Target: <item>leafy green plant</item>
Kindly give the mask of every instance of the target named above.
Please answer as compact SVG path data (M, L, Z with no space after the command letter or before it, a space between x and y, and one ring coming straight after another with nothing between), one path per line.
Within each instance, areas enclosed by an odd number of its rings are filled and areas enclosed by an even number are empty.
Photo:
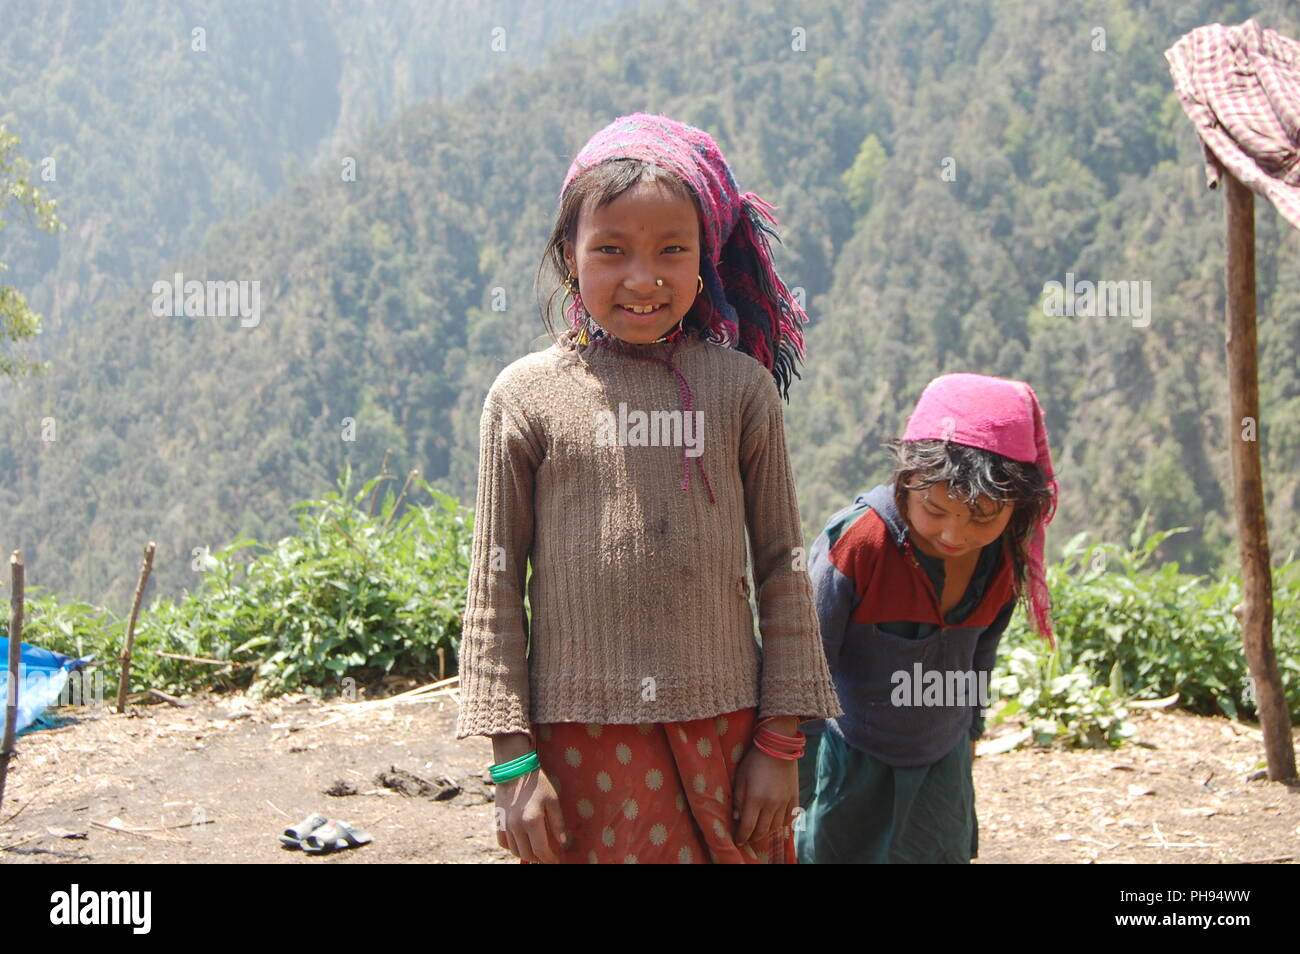
M1038 652L1024 646L1014 648L1006 661L1006 674L993 680L991 687L1011 700L990 718L994 725L1017 715L1026 719L1030 739L1037 745L1048 746L1058 742L1068 745L1087 747L1117 746L1134 735L1135 729L1129 721L1124 688L1115 669L1110 684L1097 684L1091 671L1079 664L1063 674L1060 670L1060 654L1044 647Z
M1132 532L1127 547L1105 542L1086 543L1086 534L1078 534L1066 544L1061 561L1047 569L1053 604L1052 613L1065 672L1080 667L1094 674L1095 683L1109 682L1107 675L1118 665L1118 677L1137 700L1179 695L1181 705L1200 714L1225 714L1232 718L1255 716L1255 701L1242 649L1241 628L1232 610L1242 601L1239 579L1227 575L1219 579L1181 573L1176 562L1153 565L1159 546L1183 527L1146 534L1146 513ZM1292 561L1274 570L1274 643L1293 720L1300 720L1300 645L1295 624L1300 616L1300 563ZM1034 647L1041 641L1017 615L1003 640L1005 648Z
M295 506L301 531L270 546L242 537L217 552L201 556L202 583L180 601L154 600L137 622L130 689L188 691L203 687L245 686L260 695L302 688L316 692L350 674L406 673L426 676L436 669L439 648L454 672L467 587L473 513L413 474L401 497L386 489L378 514L371 515L366 503L384 477L375 477L353 493L350 467L340 477L339 490ZM52 596L27 602L25 640L67 654L117 659L124 644L125 620L81 603L60 605ZM425 491L434 502L401 510L404 495L413 487ZM228 669L160 656L154 650L233 663Z

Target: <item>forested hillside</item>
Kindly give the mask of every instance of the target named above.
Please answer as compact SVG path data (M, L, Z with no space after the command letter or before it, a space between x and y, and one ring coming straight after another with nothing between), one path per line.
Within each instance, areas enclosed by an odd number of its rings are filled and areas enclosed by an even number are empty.
M54 180L39 183L55 196L70 228L57 239L31 230L8 229L0 234L0 260L11 267L6 280L23 288L33 308L45 314L46 347L133 291L144 274L198 244L212 223L258 209L314 164L331 161L407 105L429 98L456 97L485 75L538 65L545 45L564 33L580 34L640 0L602 0L576 5L561 19L544 0L382 0L224 0L218 3L117 0L113 3L0 1L0 121L23 138L23 153L35 164L52 157Z
M342 177L337 153L250 214L214 227L200 251L164 257L70 336L49 376L0 392L13 422L0 436L0 504L5 540L27 548L32 580L86 598L126 602L143 540L158 540L158 586L173 593L193 579L192 552L246 532L268 540L294 530L288 504L328 489L345 461L373 474L388 447L399 472L417 466L431 482L472 503L482 396L499 370L527 349L545 346L533 278L568 160L612 116L642 108L707 127L730 157L742 185L777 205L784 244L775 251L782 275L807 296L809 357L786 419L807 535L851 496L888 472L880 441L897 433L925 382L941 371L973 370L1028 379L1046 408L1064 499L1049 545L1083 529L1118 539L1149 506L1155 527L1192 526L1166 543L1161 555L1204 572L1231 554L1223 322L1221 196L1205 191L1200 148L1172 93L1162 51L1193 26L1254 16L1295 37L1298 17L1286 5L1173 1L1052 4L926 0L726 6L671 0L620 18L594 36L555 42L538 69L493 76L457 98L426 99L354 147L356 181ZM1295 548L1300 419L1300 237L1262 202L1257 211L1263 448L1274 553ZM261 281L261 321L152 316L150 285L179 271L188 278ZM1078 279L1150 281L1149 320L1047 317L1040 302L1044 284ZM146 163L172 162L196 177L209 156L197 145L176 155L141 158L161 201L190 204L185 178ZM65 204L69 231L95 232ZM58 441L41 441L42 420L58 421ZM122 210L116 228L149 230Z

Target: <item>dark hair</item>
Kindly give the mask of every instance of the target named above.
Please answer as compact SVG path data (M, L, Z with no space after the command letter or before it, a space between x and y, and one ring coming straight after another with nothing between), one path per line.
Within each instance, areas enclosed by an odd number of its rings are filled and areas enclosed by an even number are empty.
M640 160L628 158L601 162L577 176L563 195L555 224L542 255L537 282L540 290L543 273L549 267L553 286L543 305L539 297L539 304L548 333L555 337L556 333L552 320L555 297L567 293L563 282L569 273L564 257L564 243L576 244L578 220L588 200L593 200L598 208L607 205L641 181L661 183L672 194L690 200L695 207L702 237L703 229L699 204L689 186L676 176L661 167ZM683 333L699 335L707 328L700 314L700 297L684 317L682 324Z
M1028 549L1033 532L1042 518L1053 510L1053 496L1043 474L1035 464L1018 462L991 451L936 439L909 441L894 439L883 444L894 454L893 494L900 515L906 515L906 495L909 490L922 490L946 480L951 495L968 506L972 513L977 513L976 504L980 497L1013 504L1014 510L1002 537L1012 554L1016 596L1023 602L1027 601Z

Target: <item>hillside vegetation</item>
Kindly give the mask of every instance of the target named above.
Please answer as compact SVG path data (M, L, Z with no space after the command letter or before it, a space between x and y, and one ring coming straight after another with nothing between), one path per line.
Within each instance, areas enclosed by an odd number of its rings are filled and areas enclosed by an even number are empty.
M126 605L143 540L158 540L157 585L164 595L195 585L194 553L245 536L274 540L292 531L290 504L325 492L347 464L372 474L390 447L397 472L416 467L431 485L469 503L476 479L479 414L487 387L509 361L545 343L533 280L566 165L586 138L616 115L636 109L664 112L710 130L728 155L742 185L777 205L783 243L775 250L781 274L807 298L809 359L793 389L786 422L808 538L835 509L888 473L880 441L897 434L926 381L944 371L980 371L1030 380L1044 405L1064 496L1049 542L1054 554L1080 530L1100 540L1125 539L1145 509L1153 526L1191 528L1162 542L1156 558L1209 574L1233 566L1223 347L1222 196L1205 191L1200 147L1173 95L1162 51L1197 24L1252 16L1297 36L1293 7L1182 0L1058 4L924 0L803 4L796 14L774 0L729 6L675 1L645 5L589 36L553 42L537 68L493 75L458 97L421 101L355 146L356 181L340 175L339 156L289 183L279 197L211 229L202 248L157 262L66 339L47 378L1 393L12 424L0 434L0 504L6 540L26 547L32 581L86 599ZM1263 454L1272 541L1279 563L1295 546L1300 423L1300 236L1262 202L1257 213ZM155 318L149 308L151 282L182 271L187 278L260 281L262 315L254 328L231 318ZM179 210L230 184L194 132L177 150L147 148L116 180L124 191L147 179ZM1149 320L1048 317L1042 307L1043 286L1072 274L1081 279L1150 282ZM301 80L259 73L257 89L299 95ZM114 234L103 252L149 260L127 233ZM60 206L73 231L100 234L71 201ZM250 52L247 69L288 69L285 59ZM118 228L150 231L148 214L110 217ZM58 441L41 441L43 421L56 421Z

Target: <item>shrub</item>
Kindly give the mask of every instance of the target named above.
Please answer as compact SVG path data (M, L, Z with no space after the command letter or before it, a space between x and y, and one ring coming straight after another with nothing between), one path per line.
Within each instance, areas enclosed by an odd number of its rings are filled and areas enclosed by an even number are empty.
M1085 544L1086 534L1076 535L1064 548L1062 560L1048 569L1054 624L1062 654L1061 671L1080 665L1091 671L1099 684L1108 683L1110 670L1118 662L1121 681L1139 699L1180 695L1180 705L1200 714L1225 714L1233 718L1257 715L1242 646L1241 628L1232 610L1242 600L1239 579L1229 576L1216 579L1180 573L1177 562L1149 565L1162 541L1185 528L1161 531L1144 538L1145 514L1134 530L1127 548L1108 543ZM1300 564L1293 561L1274 570L1274 643L1293 720L1300 719L1300 643L1295 632L1300 612ZM1017 616L1003 641L1008 649L1036 644L1039 640Z
M200 687L248 685L255 693L275 693L306 687L337 685L342 676L362 671L429 674L442 647L449 666L454 668L466 595L473 513L414 475L409 483L434 498L428 506L409 506L397 517L402 500L386 490L379 513L371 517L364 504L382 477L375 477L352 495L350 467L339 479L339 491L295 505L301 532L270 546L242 537L216 553L204 555L200 586L177 601L157 599L139 616L133 654L131 690L191 691ZM119 657L125 640L125 621L81 602L60 605L52 596L27 601L24 639L71 656L94 654L103 659ZM155 650L251 665L228 669L157 656ZM252 560L240 558L252 547Z

